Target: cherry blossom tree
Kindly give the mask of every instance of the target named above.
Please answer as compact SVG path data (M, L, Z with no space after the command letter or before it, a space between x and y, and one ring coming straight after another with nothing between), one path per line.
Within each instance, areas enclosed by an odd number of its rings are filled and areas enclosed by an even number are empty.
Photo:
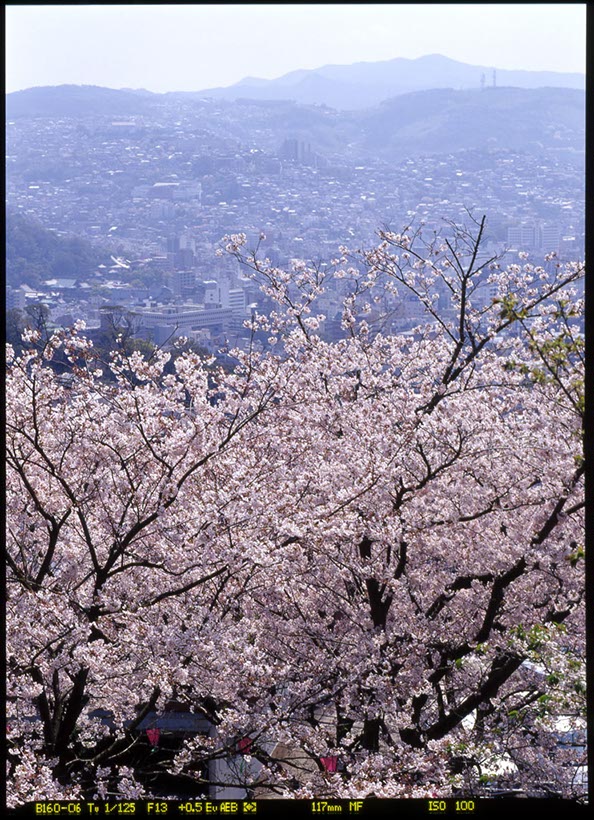
M268 340L265 349L234 350L236 366L222 370L188 350L167 371L168 353L117 353L101 364L80 327L53 336L44 346L9 358L7 395L9 770L13 804L37 797L153 794L158 787L204 794L218 758L228 761L226 779L259 795L374 797L476 794L493 782L533 793L581 797L576 747L584 726L583 346L579 290L583 267L550 259L540 267L523 258L506 268L484 254L484 221L428 238L421 233L382 231L376 249L342 255L329 266L296 263L284 272L245 248L245 236L228 237L225 250L245 264L276 308L268 315L253 315L250 329ZM168 753L152 754L140 727L174 701L207 718L213 731L191 737ZM424 314L417 327L395 333L389 316L411 294ZM324 336L325 317L317 306L341 294L343 338L332 342ZM58 348L70 359L74 380L68 388L55 377L50 361Z

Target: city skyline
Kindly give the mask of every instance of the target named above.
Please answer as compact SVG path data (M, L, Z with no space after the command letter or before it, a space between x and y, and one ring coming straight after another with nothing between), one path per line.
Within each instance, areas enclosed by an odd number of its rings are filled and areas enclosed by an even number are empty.
M159 5L6 6L6 93L34 86L70 84L100 85L115 88L142 88L156 92L196 90L231 85L249 76L271 80L294 70L319 68L324 65L389 60L398 57L413 59L433 52L467 63L497 68L584 73L586 3L517 5L484 3L468 5L453 4L381 5L349 4L229 5Z

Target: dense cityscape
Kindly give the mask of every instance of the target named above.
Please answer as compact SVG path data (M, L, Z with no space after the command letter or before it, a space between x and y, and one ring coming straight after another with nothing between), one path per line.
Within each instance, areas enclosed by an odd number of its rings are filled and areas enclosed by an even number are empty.
M74 275L66 269L43 278L13 272L9 253L7 307L21 310L34 303L45 304L55 325L82 318L89 328L99 327L101 307L116 305L134 314L137 330L159 345L183 331L211 351L225 343L241 343L243 323L262 294L237 266L215 257L223 235L245 232L251 246L282 268L295 258L329 263L343 244L353 249L373 246L380 228L422 227L426 233L446 230L446 221L463 222L470 214L487 217L486 254L529 252L534 260L554 251L563 260L582 257L584 241L583 133L552 124L552 143L535 151L528 132L522 149L494 139L458 150L386 156L386 149L373 151L361 137L363 125L344 124L345 112L281 102L187 100L173 96L140 115L84 114L59 117L35 116L35 107L10 120L7 125L7 205L10 213L31 219L58 236L76 235L103 249L104 257L98 267ZM420 316L416 301L403 301L394 330L408 329ZM322 304L329 318L327 333L336 335L337 300L331 290ZM95 89L86 89L87 107L105 105ZM580 105L579 92L567 91L568 103ZM514 89L484 89L473 94L508 93ZM117 103L135 108L128 98Z

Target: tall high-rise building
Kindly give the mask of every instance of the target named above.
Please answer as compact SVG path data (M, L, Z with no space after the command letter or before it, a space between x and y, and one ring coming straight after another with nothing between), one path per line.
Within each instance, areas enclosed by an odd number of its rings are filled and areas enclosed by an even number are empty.
M171 277L173 293L178 297L185 298L195 289L196 283L196 274L194 270L176 270Z
M507 243L510 249L519 250L531 250L539 246L539 237L537 229L535 225L527 224L520 224L507 227Z
M542 251L546 253L553 251L559 252L559 250L561 239L561 233L558 225L552 224L541 225L540 230L540 246Z

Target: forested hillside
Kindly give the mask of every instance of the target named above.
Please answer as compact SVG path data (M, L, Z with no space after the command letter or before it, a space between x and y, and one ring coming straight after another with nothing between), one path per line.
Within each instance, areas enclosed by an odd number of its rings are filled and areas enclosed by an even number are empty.
M22 283L34 288L46 279L54 277L73 278L84 278L106 258L107 254L96 248L90 242L78 237L60 236L44 228L36 222L13 211L8 211L6 218L6 265L7 285L18 288Z

